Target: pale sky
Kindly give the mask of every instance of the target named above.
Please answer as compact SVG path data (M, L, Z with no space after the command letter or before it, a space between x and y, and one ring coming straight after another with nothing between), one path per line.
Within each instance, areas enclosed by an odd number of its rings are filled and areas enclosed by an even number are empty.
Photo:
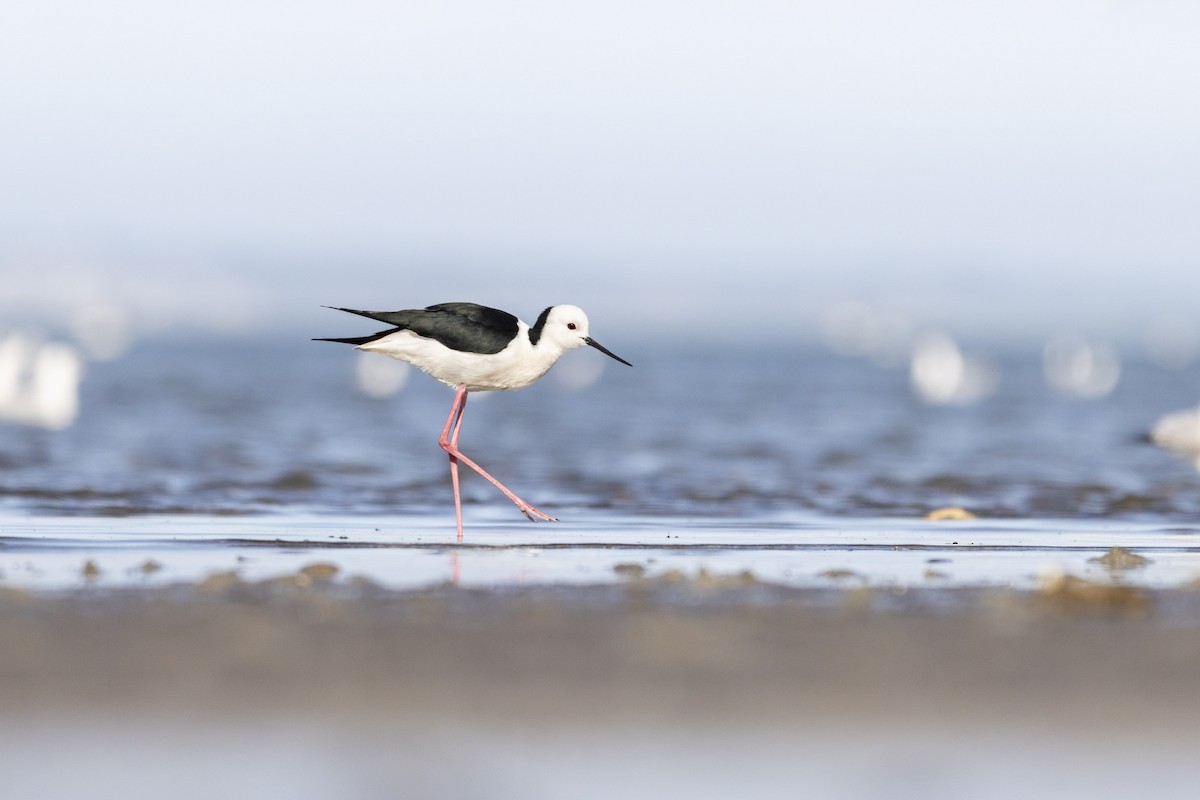
M98 298L131 309L148 331L176 325L244 330L325 326L318 303L390 309L463 299L504 306L528 319L553 302L587 307L595 327L686 332L719 317L805 331L829 304L853 298L933 324L1003 334L1071 327L1122 333L1161 313L1200 315L1200 7L1190 2L599 2L336 2L8 0L0 9L0 318L56 318Z

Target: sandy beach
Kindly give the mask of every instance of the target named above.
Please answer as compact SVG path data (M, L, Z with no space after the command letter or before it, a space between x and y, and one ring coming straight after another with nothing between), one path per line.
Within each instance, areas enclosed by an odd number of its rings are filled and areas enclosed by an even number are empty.
M1103 760L1133 753L1134 773L1170 791L1194 763L1174 750L1200 730L1200 591L1143 589L1066 580L1037 591L919 588L902 593L866 588L807 590L764 584L748 575L633 578L611 586L470 590L446 586L414 591L389 591L363 580L344 580L320 562L288 576L248 583L231 574L161 588L45 593L6 589L0 600L0 701L7 724L10 761L29 747L18 731L43 731L60 754L143 747L166 735L183 736L191 745L172 748L168 764L200 757L214 769L197 785L236 790L248 731L272 776L307 774L370 777L367 796L607 796L587 784L581 763L637 770L650 752L630 742L658 742L659 767L691 774L642 787L688 787L699 796L720 796L719 783L692 784L705 770L695 748L716 748L730 775L759 775L764 796L791 796L785 777L795 765L908 763L926 769L944 759L959 765L1012 757L1011 781L1043 773L1047 792L1091 773ZM906 785L888 767L851 793L831 775L828 796L877 796L886 788L956 797L938 781ZM390 794L405 775L423 787L416 795ZM313 729L321 733L296 750L278 744ZM530 793L530 772L559 777ZM330 796L319 780L298 796ZM560 754L543 774L538 752ZM1099 781L1098 797L1126 784ZM459 774L462 758L476 770Z
M610 587L473 591L446 587L404 593L312 576L319 568L260 583L220 574L202 583L147 590L81 591L53 595L7 590L0 604L0 701L9 713L119 709L261 713L290 711L343 712L390 719L398 713L494 715L499 718L702 720L727 716L787 720L895 717L1039 719L1094 724L1192 725L1200 716L1200 628L1192 622L1200 605L1200 591L1155 591L1087 584L1029 592L985 590L914 590L903 595L870 589L798 590L760 583L748 576L636 580Z
M1200 554L1191 527L1136 521L822 518L688 519L592 514L592 520L537 527L479 519L461 544L442 517L186 516L9 518L0 522L0 764L9 790L21 798L156 797L169 785L175 798L569 798L730 796L856 798L1124 797L1134 793L1187 797L1197 775L1190 744L1200 730Z

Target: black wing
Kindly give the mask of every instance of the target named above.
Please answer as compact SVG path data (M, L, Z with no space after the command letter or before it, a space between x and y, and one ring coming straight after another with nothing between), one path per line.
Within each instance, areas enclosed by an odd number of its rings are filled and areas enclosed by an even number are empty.
M454 351L493 354L502 351L515 337L519 329L517 317L506 312L472 303L442 303L419 310L405 310L390 312L365 311L345 308L337 309L387 323L394 327L373 335L362 337L319 340L340 342L361 345L402 330L409 330L418 335L435 340Z

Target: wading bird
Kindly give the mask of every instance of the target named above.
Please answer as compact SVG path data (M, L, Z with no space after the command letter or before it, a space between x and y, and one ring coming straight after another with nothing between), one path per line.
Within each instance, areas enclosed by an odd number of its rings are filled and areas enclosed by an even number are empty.
M434 305L421 309L381 312L329 307L377 320L391 326L387 330L361 337L314 339L351 344L360 350L379 353L409 363L457 391L438 443L449 456L459 541L463 532L458 467L460 461L494 484L531 521L555 519L521 499L458 449L458 439L469 391L512 390L528 386L544 375L565 352L587 345L624 364L633 366L590 338L588 318L581 308L571 305L550 306L541 313L532 327L510 313L472 303L459 302Z

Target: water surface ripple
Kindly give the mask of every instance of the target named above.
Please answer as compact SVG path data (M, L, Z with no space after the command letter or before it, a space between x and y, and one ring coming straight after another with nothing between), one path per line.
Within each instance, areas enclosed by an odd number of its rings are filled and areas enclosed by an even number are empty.
M629 348L635 369L601 367L603 373L586 389L571 389L554 374L523 392L473 396L463 431L463 449L528 499L556 514L585 518L591 508L636 515L737 517L783 511L843 517L911 517L953 503L988 518L1114 518L1188 522L1200 515L1200 481L1190 463L1147 444L1144 436L1161 414L1194 405L1200 392L1196 370L1175 372L1136 362L1127 365L1117 391L1097 402L1062 398L1044 385L1037 353L997 355L1004 377L995 396L967 407L932 407L913 397L905 370L889 370L800 348L757 350L662 350ZM0 511L12 514L84 515L308 513L394 515L450 509L448 470L436 439L452 398L449 389L415 374L400 395L384 400L367 398L354 387L354 352L305 341L253 344L221 342L142 345L116 361L92 364L83 387L82 416L68 431L45 431L0 425ZM468 514L505 503L490 486L468 474L463 490ZM595 353L572 353L567 359L602 358Z

